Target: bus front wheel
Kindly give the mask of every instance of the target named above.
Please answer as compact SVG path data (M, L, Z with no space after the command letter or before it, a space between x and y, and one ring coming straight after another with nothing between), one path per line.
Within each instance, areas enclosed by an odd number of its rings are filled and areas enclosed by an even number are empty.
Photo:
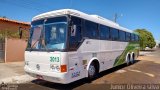
M92 62L89 67L88 72L88 77L89 79L93 79L96 75L97 74L96 70L96 66L94 62Z

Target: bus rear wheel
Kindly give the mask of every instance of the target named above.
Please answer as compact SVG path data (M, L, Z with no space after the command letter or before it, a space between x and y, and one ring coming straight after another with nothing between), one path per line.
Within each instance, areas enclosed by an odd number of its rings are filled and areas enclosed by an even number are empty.
M135 60L135 54L133 52L131 59L131 64L134 64Z
M128 67L131 63L131 58L130 54L128 54L126 60L126 64Z

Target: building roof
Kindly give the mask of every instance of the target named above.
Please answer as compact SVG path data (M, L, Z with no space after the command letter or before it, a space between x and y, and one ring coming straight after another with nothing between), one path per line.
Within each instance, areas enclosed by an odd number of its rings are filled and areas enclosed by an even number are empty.
M70 15L78 17L91 21L102 24L102 25L106 25L111 27L114 28L125 31L130 32L132 33L133 31L123 27L116 23L110 20L97 15L91 15L81 12L77 10L71 9L60 9L62 10L58 10L52 11L38 15L34 17L33 17L32 21L46 18L51 17L53 17L65 15Z
M20 21L12 20L5 18L1 18L0 16L0 21L3 21L10 22L19 24L28 25L29 27L30 23L28 22L22 22Z

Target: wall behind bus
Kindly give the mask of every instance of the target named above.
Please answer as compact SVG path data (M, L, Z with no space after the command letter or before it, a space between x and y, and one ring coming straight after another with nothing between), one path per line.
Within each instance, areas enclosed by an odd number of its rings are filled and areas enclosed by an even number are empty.
M20 61L24 61L24 54L27 44L26 40L18 39L6 39L5 42L6 46L5 44L5 62L13 62Z

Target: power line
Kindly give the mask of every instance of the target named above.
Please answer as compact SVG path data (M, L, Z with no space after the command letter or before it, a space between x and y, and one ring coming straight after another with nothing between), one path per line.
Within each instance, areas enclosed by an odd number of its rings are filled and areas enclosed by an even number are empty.
M38 8L32 7L34 5L30 3L25 3L27 2L23 3L18 3L19 1L14 0L14 2L9 0L1 0L2 3L7 3L5 4L13 5L19 7L25 8L26 9L30 9L31 11L31 9L36 11L41 12L42 10Z
M34 0L21 0L22 2L30 5L34 6L36 8L41 10L45 8L46 9L52 8L48 5L47 6L44 2L43 4L38 1L38 2ZM34 4L35 5L33 5L33 4Z
M119 14L121 15L119 17L117 13L115 13L114 18L114 22L117 23L117 20L118 18L123 16L123 14Z
M35 7L36 5L33 5L33 3L30 2L28 2L28 0L20 0L22 4L23 3L25 6L28 6L25 8L29 7L33 9L36 9L36 10L41 11L42 9L40 9L39 7ZM19 0L18 0L19 1ZM33 7L34 6L34 7Z
M42 3L37 0L13 0L15 1L11 0L1 0L1 2L7 4L19 7L27 9L36 11L41 13L47 10L47 11L52 9L51 5L48 4L44 2ZM73 2L73 0L70 0L70 2L69 7L72 8Z
M72 8L73 1L71 0L70 1L70 8Z
M46 3L45 2L41 3L39 1L33 0L20 0L24 3L29 4L42 11L48 10L52 9L52 7ZM33 6L33 4L34 4L34 5Z

